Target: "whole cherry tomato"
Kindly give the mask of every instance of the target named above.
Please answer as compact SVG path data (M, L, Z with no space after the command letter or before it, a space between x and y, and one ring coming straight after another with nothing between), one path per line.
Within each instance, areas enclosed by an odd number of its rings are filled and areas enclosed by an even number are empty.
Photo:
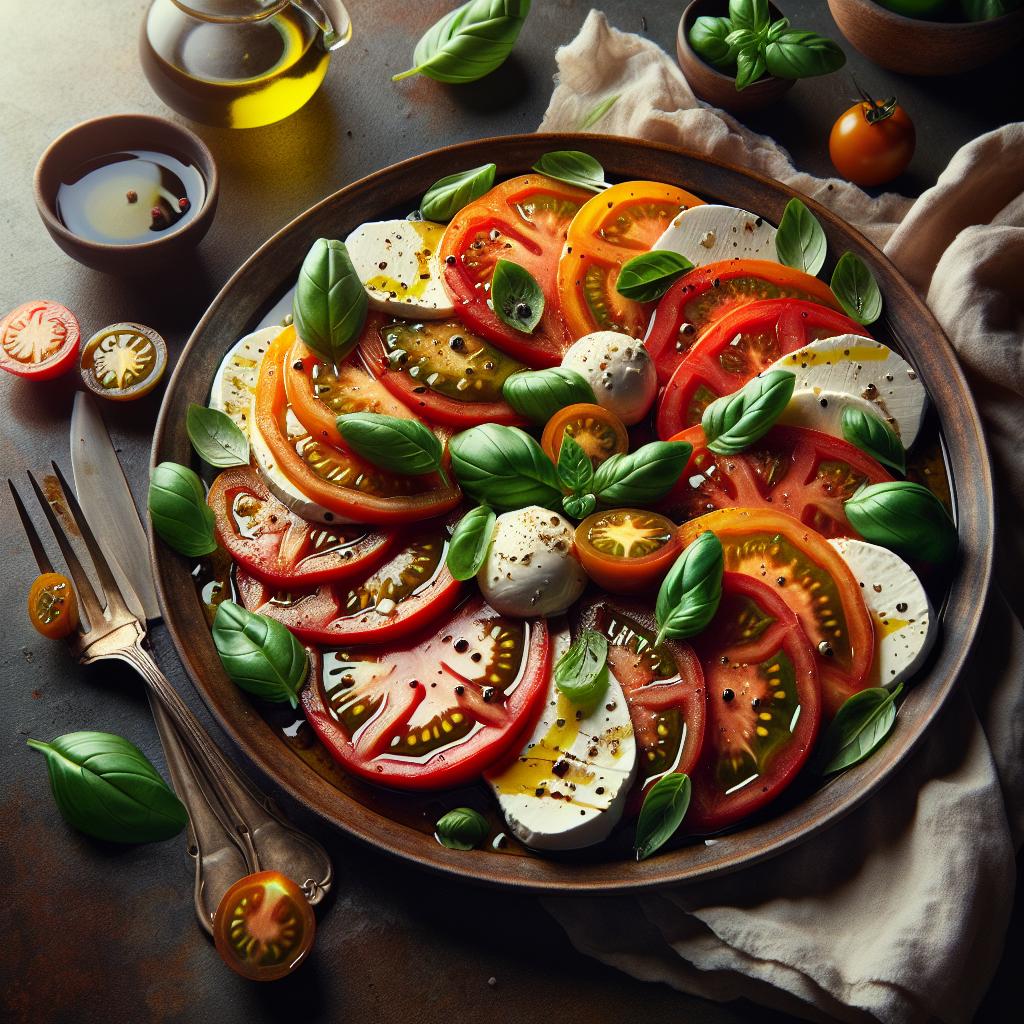
M839 174L858 185L873 186L885 183L900 175L909 165L915 149L915 129L909 117L894 97L881 103L867 97L845 111L834 124L829 139L830 158Z

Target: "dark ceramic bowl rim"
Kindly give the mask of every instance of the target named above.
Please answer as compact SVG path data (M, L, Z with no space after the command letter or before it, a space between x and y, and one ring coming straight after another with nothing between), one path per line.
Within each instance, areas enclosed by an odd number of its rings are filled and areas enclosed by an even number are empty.
M981 26L994 27L1011 22L1024 15L1024 8L1008 12L995 18L978 21L935 21L928 19L910 17L893 10L874 0L852 0L852 2L875 8L883 16L902 28L925 27L931 31L953 35L958 31Z

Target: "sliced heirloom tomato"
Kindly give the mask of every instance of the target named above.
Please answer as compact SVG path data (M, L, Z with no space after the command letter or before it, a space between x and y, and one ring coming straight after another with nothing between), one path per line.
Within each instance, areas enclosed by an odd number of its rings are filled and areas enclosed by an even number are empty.
M792 516L825 537L860 537L846 519L844 504L863 485L890 481L893 477L874 459L846 441L809 428L777 426L748 449L735 455L716 455L707 448L703 430L699 424L675 435L670 440L689 442L693 447L691 458L678 483L659 508L665 514L681 520L693 519L717 509L768 507Z
M869 685L875 645L874 628L856 580L843 558L824 537L787 514L767 509L734 509L717 510L681 526L680 536L685 548L703 532L712 530L723 545L725 570L744 574L764 582L792 609L813 646L822 688L825 715L831 717L849 696Z
M665 438L700 422L706 406L719 397L733 393L780 358L816 340L848 333L864 335L864 328L844 315L817 303L794 299L766 299L738 307L716 321L686 353L672 375L658 401L656 423L659 436Z
M394 647L331 650L324 655L322 673L304 689L301 698L306 717L330 753L345 769L378 784L403 789L435 789L469 783L518 743L547 694L550 663L548 630L544 619L526 620L503 617L475 595L444 621Z
M620 295L615 286L622 265L631 258L649 250L681 211L704 203L698 197L671 185L648 181L627 181L612 186L589 199L572 221L558 268L558 292L564 318L572 338L578 338L597 330L617 330L640 338L646 330L654 302L640 303Z
M581 446L595 468L615 454L625 454L629 447L629 437L625 426L615 414L595 404L587 403L577 403L563 408L548 421L542 434L541 446L550 459L557 464L563 439L567 435L571 437Z
M458 316L471 330L488 339L511 356L533 367L556 366L574 338L566 327L560 309L557 282L558 266L569 223L593 193L535 174L506 180L458 212L446 229L441 246L445 286L455 302ZM545 306L541 322L532 334L523 334L506 325L495 313L489 301L490 284L495 264L500 258L519 264L532 274L544 292Z
M48 300L37 300L24 303L7 313L0 321L0 368L18 376L34 380L46 380L62 374L76 364L80 340L80 329L77 319L71 311L61 304Z
M714 833L749 815L777 797L793 780L811 753L821 721L821 692L813 648L792 610L769 585L742 573L725 572L721 603L709 628L692 640L703 669L708 699L708 719L704 743L698 763L691 775L692 795L684 826L689 833Z
M664 516L647 510L618 508L594 513L585 519L576 527L574 538L576 554L591 580L608 591L619 594L654 593L682 549L675 524Z
M688 350L702 337L704 331L733 310L761 299L790 297L820 304L839 311L841 307L826 283L805 273L768 260L731 259L708 264L690 271L673 284L658 303L644 342L657 368L659 381L666 385Z

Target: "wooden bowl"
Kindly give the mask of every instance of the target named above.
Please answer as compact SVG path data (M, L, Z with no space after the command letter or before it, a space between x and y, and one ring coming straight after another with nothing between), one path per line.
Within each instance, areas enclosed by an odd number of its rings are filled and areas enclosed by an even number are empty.
M444 849L427 830L404 825L381 810L382 799L360 802L358 784L344 776L338 789L289 748L221 668L191 574L191 563L158 542L151 542L151 558L164 617L184 665L210 709L236 743L261 770L323 820L385 852L462 879L534 891L567 892L637 890L665 884L703 880L752 864L794 846L842 818L888 780L911 752L951 692L977 633L992 565L993 507L991 468L977 410L953 351L928 308L883 254L837 216L807 197L801 197L817 216L828 238L830 270L840 252L852 250L871 266L886 302L876 335L894 341L925 381L936 413L955 496L961 559L940 613L942 632L928 669L913 682L889 740L868 759L802 798L769 807L768 814L709 844L696 842L637 863L598 849L570 857L516 856L487 849L466 853ZM525 173L545 151L582 148L599 160L613 179L641 178L677 184L712 202L731 203L777 222L794 192L773 180L676 148L607 136L554 133L511 136L463 143L412 158L363 178L313 206L261 246L227 283L197 326L167 387L154 438L152 466L167 459L188 464L193 457L184 421L189 402L206 403L214 374L229 346L269 317L280 317L273 305L292 287L308 247L319 237L342 237L365 220L413 208L429 184L460 169L494 161L499 178Z
M971 70L991 62L1010 50L1024 38L1024 7L986 22L939 22L908 18L869 0L828 0L830 10L840 31L855 48L875 63L887 69L907 75L930 76L951 75Z

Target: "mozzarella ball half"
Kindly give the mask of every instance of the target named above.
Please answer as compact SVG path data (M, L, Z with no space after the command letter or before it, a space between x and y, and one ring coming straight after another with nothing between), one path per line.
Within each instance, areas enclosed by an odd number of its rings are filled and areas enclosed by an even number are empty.
M563 357L562 366L580 373L591 384L597 404L614 413L628 426L640 422L650 409L657 391L657 376L655 367L643 343L626 334L614 331L599 331L584 336L572 344Z

